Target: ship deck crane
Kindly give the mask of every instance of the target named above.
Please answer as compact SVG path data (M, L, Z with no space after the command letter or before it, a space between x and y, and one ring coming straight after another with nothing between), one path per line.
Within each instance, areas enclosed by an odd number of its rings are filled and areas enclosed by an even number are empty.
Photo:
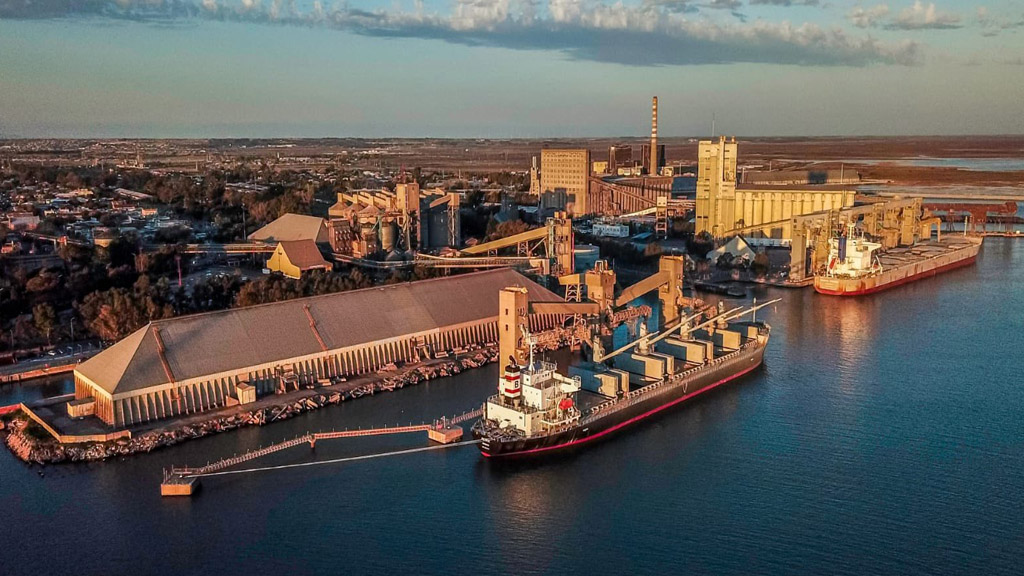
M666 327L659 332L645 335L609 353L600 352L600 346L594 346L593 362L598 363L637 347L648 347L676 333L677 329L688 325L690 321L698 319L704 312L699 312L675 323L670 327ZM750 314L756 313L756 311L782 300L777 298L761 304L749 307L739 307L720 313L697 325L686 329L688 333L702 328L712 323L726 322Z

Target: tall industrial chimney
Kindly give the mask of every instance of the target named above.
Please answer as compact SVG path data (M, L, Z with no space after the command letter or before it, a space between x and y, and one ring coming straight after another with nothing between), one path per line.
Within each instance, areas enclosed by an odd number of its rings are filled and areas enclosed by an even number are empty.
M657 132L658 120L658 99L655 95L652 100L652 121L651 130L650 153L650 175L657 175L659 170L658 161L659 157L658 152Z

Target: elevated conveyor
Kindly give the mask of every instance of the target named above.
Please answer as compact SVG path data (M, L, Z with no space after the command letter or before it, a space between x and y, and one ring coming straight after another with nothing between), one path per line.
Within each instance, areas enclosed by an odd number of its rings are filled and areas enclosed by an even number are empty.
M475 255L484 254L504 248L515 246L523 243L547 239L549 232L547 227L543 227L524 232L489 242L466 248L460 251L463 255Z

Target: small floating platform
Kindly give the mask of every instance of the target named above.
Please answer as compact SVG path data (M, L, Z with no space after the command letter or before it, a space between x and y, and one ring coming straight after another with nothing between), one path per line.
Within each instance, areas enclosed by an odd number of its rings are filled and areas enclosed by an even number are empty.
M184 477L173 475L164 480L161 486L161 496L167 497L180 496L192 496L199 489L201 485L198 477Z
M462 439L463 433L463 429L459 426L451 426L453 427L439 428L432 428L428 429L428 438L432 441L442 444L447 444L456 442Z

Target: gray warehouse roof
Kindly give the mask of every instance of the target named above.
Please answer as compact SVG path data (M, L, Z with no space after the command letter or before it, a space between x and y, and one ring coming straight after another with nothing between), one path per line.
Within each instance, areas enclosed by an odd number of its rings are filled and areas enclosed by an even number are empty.
M228 310L154 321L79 366L76 371L113 395L136 391L170 382L158 351L161 340L165 349L164 357L175 382L228 371L241 371L249 367L323 352L306 313L307 306L328 349L338 349L498 316L498 291L509 286L526 286L533 301L559 300L556 295L511 269L502 269L429 280L385 286Z
M324 218L291 213L287 213L249 235L248 239L254 241L272 242L306 240L312 240L316 242L328 242L328 236Z

